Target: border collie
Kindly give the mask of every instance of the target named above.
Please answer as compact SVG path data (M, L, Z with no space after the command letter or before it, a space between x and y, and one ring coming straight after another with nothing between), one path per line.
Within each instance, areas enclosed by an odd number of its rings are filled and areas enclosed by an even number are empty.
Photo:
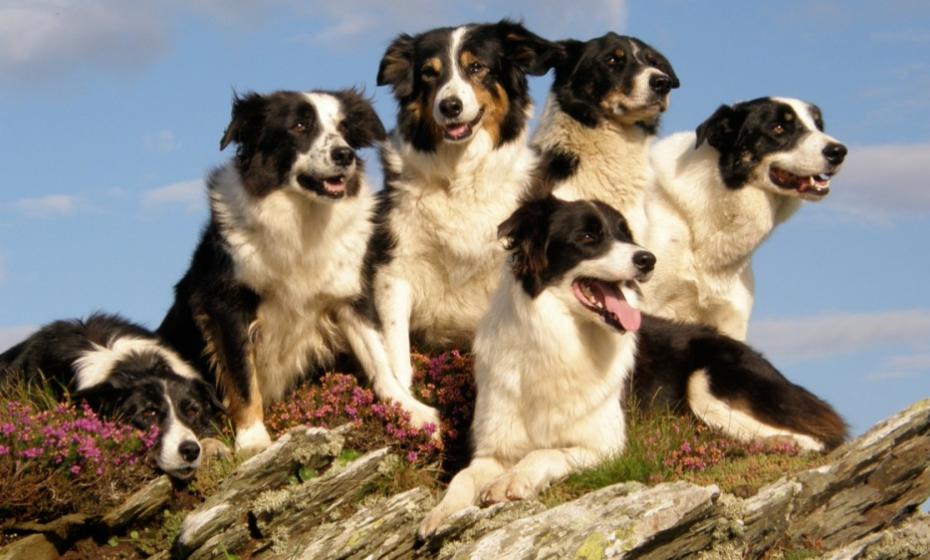
M848 149L824 131L820 108L800 100L784 98L761 98L720 108L692 133L677 133L657 143L651 153L656 185L647 202L649 222L648 246L660 257L655 278L647 287L649 311L673 319L708 324L737 339L745 339L753 301L752 255L777 225L789 218L801 205L802 200L820 200L828 194L831 177L839 171Z
M474 344L477 398L472 431L473 459L469 466L454 477L441 503L421 522L419 537L428 538L449 515L473 504L523 499L534 495L552 481L621 453L625 446L624 394L629 384L643 406L662 404L689 411L705 422L737 438L784 437L806 449L823 450L839 444L845 437L845 424L829 405L788 380L748 346L703 327L689 327L642 315L637 308L638 284L649 277L657 259L634 243L628 224L620 213L603 203L587 201L563 201L550 197L525 203L499 229L510 245L510 259L488 313L481 321Z
M496 234L497 225L515 209L537 165L537 156L526 144L527 121L532 111L526 76L546 74L562 48L531 33L518 23L503 22L436 29L414 36L401 34L386 50L378 72L378 85L389 85L399 105L397 126L381 150L386 182L379 211L379 229L373 241L374 299L383 327L392 369L402 385L409 387L411 379L410 333L429 346L456 344L468 346L495 285L504 253Z
M21 375L27 378L40 375L51 382L51 389L66 388L75 399L83 398L102 415L126 420L143 431L155 425L159 427L156 461L159 468L175 478L189 479L199 467L204 451L197 436L212 432L211 422L222 409L211 385L207 384L195 370L164 344L151 332L116 315L94 314L84 320L56 321L42 328L24 341L0 355L0 368L12 375Z
M279 400L304 372L332 365L335 356L351 349L381 398L393 398L410 411L429 410L398 385L390 370L374 312L365 306L364 260L373 225L375 201L356 151L384 139L385 131L371 104L353 89L334 92L277 92L266 95L253 93L234 99L231 121L220 143L221 150L231 143L238 145L234 159L213 172L208 181L211 217L187 272L177 285L175 301L159 328L159 333L202 371L213 373L226 401L236 430L236 450L248 455L269 446L271 440L263 422L263 406Z
M639 238L645 233L644 197L650 182L648 171L648 149L658 127L660 116L667 109L671 90L680 86L679 80L667 59L652 47L636 38L610 33L586 42L570 40L560 42L566 54L555 67L555 78L537 131L531 141L541 152L540 185L564 199L599 199L618 209L625 215L634 234Z

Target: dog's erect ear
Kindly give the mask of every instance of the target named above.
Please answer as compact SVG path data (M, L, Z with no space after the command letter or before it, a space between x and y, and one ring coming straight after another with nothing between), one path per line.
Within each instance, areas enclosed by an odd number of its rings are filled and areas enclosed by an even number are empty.
M525 202L498 227L498 237L506 240L505 247L511 253L510 258L511 269L515 277L521 281L524 289L533 298L543 290L542 275L548 265L547 253L549 234L549 219L557 200L550 195Z
M402 99L413 93L414 77L414 55L415 51L414 38L407 34L400 34L387 49L380 62L377 80L377 86L391 85L396 98Z
M254 127L262 122L266 105L265 97L256 93L248 93L244 97L234 96L231 120L225 131L220 143L220 151L224 150L231 142L242 144L243 140Z
M537 76L543 75L564 57L564 48L558 43L547 40L529 31L521 24L506 20L501 20L497 25L498 33L504 48L505 57L511 61L526 74Z
M704 141L721 152L725 152L734 145L742 122L741 113L728 105L721 105L712 115L697 127L695 149L699 148Z
M371 147L374 143L383 141L386 137L385 129L372 104L362 93L354 89L348 89L333 93L341 102L345 113L346 139L353 148Z

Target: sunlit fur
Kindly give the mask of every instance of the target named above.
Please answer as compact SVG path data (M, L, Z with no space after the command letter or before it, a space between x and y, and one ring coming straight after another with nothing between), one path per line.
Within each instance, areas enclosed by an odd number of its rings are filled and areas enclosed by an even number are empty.
M751 265L751 256L778 225L793 216L804 198L823 198L811 194L778 187L768 177L773 164L799 175L835 174L841 167L826 160L822 151L829 145L840 146L834 138L822 132L818 108L798 100L773 98L722 108L694 133L677 133L656 143L651 158L655 179L647 204L649 231L643 243L658 256L656 276L647 287L647 310L664 317L710 325L739 340L745 339L754 298L754 283ZM779 114L788 115L793 130L790 138L776 139L767 131ZM778 143L769 148L759 148L764 139Z
M390 85L399 103L398 124L381 151L386 181L379 218L380 226L374 241L374 294L393 370L402 386L411 382L410 333L427 346L469 345L476 326L486 308L505 254L496 236L497 226L516 208L519 196L526 190L537 161L535 153L526 144L526 124L532 111L525 74L544 74L557 47L512 22L432 30L414 37L402 34L386 51L379 74L379 84ZM472 116L478 103L483 111L481 121L465 140L451 140L436 132L440 115L435 107L446 94L454 94L463 102L462 115ZM476 58L482 65L469 75L468 64ZM424 80L423 65L434 68Z
M566 58L556 66L556 77L532 142L543 154L540 181L542 188L566 200L599 199L612 205L625 215L635 236L642 237L645 233L644 195L651 179L648 162L648 151L662 114L669 105L670 90L678 86L678 80L668 61L653 48L637 39L610 33L587 42L565 41ZM656 79L663 80L661 89L651 85Z

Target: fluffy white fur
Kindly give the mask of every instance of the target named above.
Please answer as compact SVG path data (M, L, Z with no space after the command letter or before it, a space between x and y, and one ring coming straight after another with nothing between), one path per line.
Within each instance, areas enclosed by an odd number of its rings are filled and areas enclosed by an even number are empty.
M441 143L435 153L418 152L395 132L384 147L386 173L397 176L391 182L394 205L387 217L387 226L396 241L392 261L377 271L374 284L376 305L382 321L392 369L401 385L408 388L412 378L409 333L415 330L425 332L432 343L468 345L480 318L486 310L504 257L503 246L497 238L497 227L514 211L538 160L522 136L496 149L491 135L480 127L468 143L459 144Z
M805 104L793 99L775 99L791 105L811 132L793 150L774 153L764 157L745 186L738 189L727 188L720 175L717 150L705 143L695 150L696 135L689 132L676 133L655 144L650 157L655 178L647 200L648 235L641 241L658 258L653 279L644 286L646 311L677 320L707 324L738 340L745 340L754 298L754 285L751 263L752 254L767 238L775 227L789 218L799 209L802 201L794 191L785 191L772 184L768 177L771 164L803 176L821 173L824 166L822 151L825 145L837 140L816 130Z
M509 271L505 269L489 310L479 325L474 344L477 397L472 433L474 451L472 463L454 477L441 503L424 519L419 530L420 537L431 535L448 516L477 502L489 503L530 497L555 480L624 451L625 425L621 396L626 379L635 364L636 333L621 334L579 303L572 291L572 281L580 276L615 280L635 277L632 255L639 247L619 242L607 255L580 263L559 282L531 299ZM630 304L636 306L636 294L624 288L624 295Z
M211 204L222 235L227 242L234 262L236 278L260 295L261 301L255 322L250 326L250 334L257 342L253 365L258 377L258 388L264 403L277 402L309 365L330 363L336 353L351 349L368 375L379 398L396 400L411 413L415 421L435 421L434 411L418 401L398 384L391 372L381 335L353 311L352 304L362 292L362 269L368 241L373 228L370 218L374 210L375 199L363 175L358 196L332 201L309 193L295 183L259 199L253 199L245 189L234 165L229 164L217 176L211 192ZM271 442L264 426L259 423L237 431L237 448L256 452ZM317 150L328 154L334 141L330 130L325 130L320 141L324 146ZM334 127L326 118L325 104L317 104L322 123Z
M632 124L625 124L606 118L595 128L586 127L561 110L554 97L550 95L544 108L539 127L532 140L533 144L544 150L556 148L579 155L579 165L574 175L556 186L553 194L563 200L597 199L612 206L624 215L636 240L640 240L646 231L645 192L651 181L648 157L652 136L639 127ZM641 72L637 80L648 82L651 72Z

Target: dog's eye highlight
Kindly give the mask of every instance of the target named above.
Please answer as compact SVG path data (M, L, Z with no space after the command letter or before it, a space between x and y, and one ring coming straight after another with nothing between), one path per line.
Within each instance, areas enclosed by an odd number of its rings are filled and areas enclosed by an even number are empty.
M623 57L612 53L606 57L605 61L607 65L612 67L622 65L624 61Z
M577 239L579 243L587 245L596 243L600 241L600 234L593 232L584 232L579 235Z
M478 62L473 62L469 64L466 70L469 75L476 75L480 73L484 69L484 65Z
M307 125L303 122L299 121L292 125L291 130L297 133L301 133L305 131L307 129Z

